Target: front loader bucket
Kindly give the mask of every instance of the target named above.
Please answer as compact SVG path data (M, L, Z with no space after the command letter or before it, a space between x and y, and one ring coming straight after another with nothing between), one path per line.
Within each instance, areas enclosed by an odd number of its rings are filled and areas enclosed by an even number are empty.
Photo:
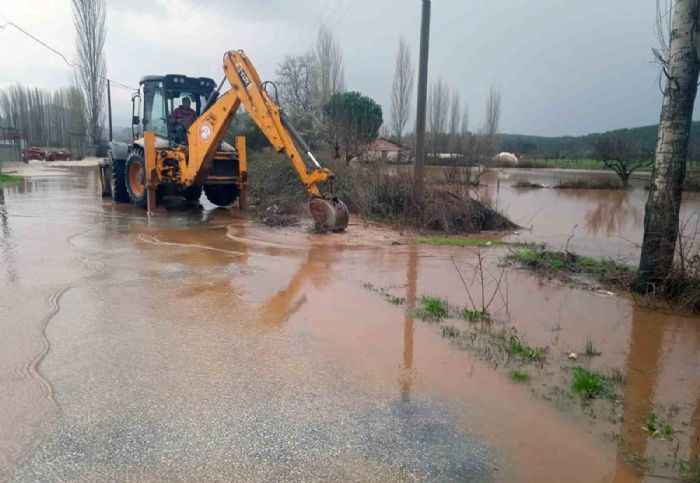
M337 198L328 198L316 196L311 199L309 203L309 209L314 221L314 229L317 233L321 233L329 231L337 232L344 231L347 227L349 219L349 215L348 210L344 202Z

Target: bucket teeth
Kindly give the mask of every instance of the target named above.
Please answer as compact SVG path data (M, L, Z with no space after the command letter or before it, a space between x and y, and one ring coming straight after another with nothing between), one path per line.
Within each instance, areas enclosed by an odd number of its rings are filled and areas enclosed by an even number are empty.
M337 232L344 231L347 227L349 219L349 215L348 210L344 202L337 198L313 197L309 203L309 209L314 222L314 228L317 233L321 233L330 231Z

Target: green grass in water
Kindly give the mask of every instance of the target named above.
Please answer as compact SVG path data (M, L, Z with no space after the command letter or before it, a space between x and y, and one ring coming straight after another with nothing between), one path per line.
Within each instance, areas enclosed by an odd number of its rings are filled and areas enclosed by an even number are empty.
M460 333L460 332L457 328L450 326L443 326L442 329L442 336L445 337L450 338L454 338L459 337Z
M533 362L539 362L543 360L547 349L540 347L531 347L521 341L515 336L511 336L506 346L506 350L509 354L518 356Z
M580 396L582 400L586 400L596 398L605 398L610 399L614 397L613 385L609 378L596 372L580 367L574 367L572 371L572 389Z
M652 438L662 438L666 439L671 437L673 435L674 431L673 427L669 424L662 421L660 417L654 412L649 412L646 418L642 429L650 434Z
M529 381L530 377L531 376L527 373L517 370L512 370L509 374L509 378L514 382L525 382Z
M520 242L508 242L497 240L474 239L454 237L422 237L417 240L421 244L439 246L477 247L500 246L522 247L523 248L531 246L531 244Z
M569 253L545 250L525 250L513 254L506 257L510 260L516 261L525 267L537 270L557 270L576 273L586 273L599 276L605 276L617 274L626 274L630 272L631 268L625 265L609 259L595 259L591 257Z
M419 306L412 312L415 316L422 320L440 321L448 316L449 312L449 305L447 300L435 297L422 296L419 300Z

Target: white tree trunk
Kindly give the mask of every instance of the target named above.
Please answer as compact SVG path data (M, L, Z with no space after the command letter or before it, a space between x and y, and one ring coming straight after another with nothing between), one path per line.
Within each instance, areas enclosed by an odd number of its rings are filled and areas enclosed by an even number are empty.
M683 184L685 176L687 150L700 65L696 44L699 16L698 0L677 0L674 8L670 47L669 65L666 69L667 81L663 100L657 145L650 190L645 213L644 236L637 283L637 289L647 291L664 282L672 268L678 232L679 213Z

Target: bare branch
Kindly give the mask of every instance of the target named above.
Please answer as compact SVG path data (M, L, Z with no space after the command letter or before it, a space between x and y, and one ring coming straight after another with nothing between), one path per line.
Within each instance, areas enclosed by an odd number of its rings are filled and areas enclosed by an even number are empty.
M342 53L339 45L332 32L328 27L322 26L318 32L316 43L314 47L314 51L317 73L317 94L316 96L319 107L325 105L333 94L339 93L345 90L344 66Z
M401 38L399 42L399 47L396 58L395 70L392 88L391 121L391 127L399 143L401 143L402 136L410 117L414 84L415 70L411 58L410 48L405 39Z
M83 92L85 103L85 117L87 121L88 133L93 143L98 144L102 138L103 114L105 95L106 64L103 51L106 35L106 28L105 24L106 10L104 0L72 0L74 25L76 29L76 46L77 64L81 67L75 69L75 77L78 85Z

